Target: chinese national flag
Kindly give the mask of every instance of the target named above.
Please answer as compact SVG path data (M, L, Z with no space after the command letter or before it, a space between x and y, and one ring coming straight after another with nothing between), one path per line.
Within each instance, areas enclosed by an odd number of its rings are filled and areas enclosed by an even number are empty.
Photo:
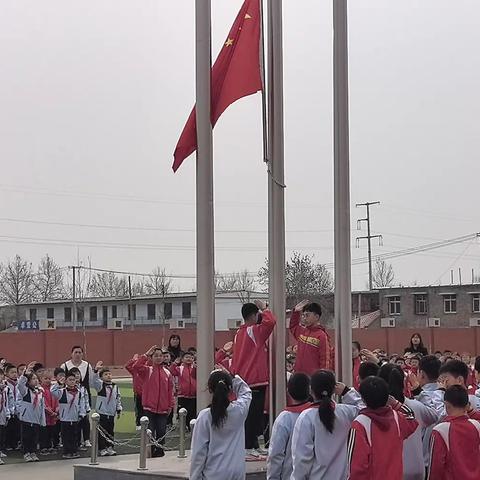
M245 1L212 68L211 87L211 122L213 127L218 119L228 106L241 98L263 90L260 65L260 33L261 23L260 0L245 0ZM174 162L172 167L175 172L185 159L197 149L196 122L195 107L191 113L183 130L174 153Z

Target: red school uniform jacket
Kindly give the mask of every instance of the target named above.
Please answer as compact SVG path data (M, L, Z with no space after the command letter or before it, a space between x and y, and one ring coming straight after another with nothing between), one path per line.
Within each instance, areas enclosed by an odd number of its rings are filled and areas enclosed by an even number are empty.
M431 454L429 474L428 480L476 480L480 479L480 422L470 419L467 415L459 417L446 417L444 421L434 427L431 438L430 448Z
M183 364L179 366L172 364L170 368L172 375L178 378L178 396L188 398L196 398L196 367L192 365Z
M55 425L58 421L58 411L59 403L58 399L52 396L50 388L51 387L43 386L43 393L45 404L45 410L46 426L51 426Z
M145 355L141 355L132 367L133 371L141 377L143 383L142 400L142 404L144 409L154 413L163 414L169 414L174 406L174 398L173 377L170 371L162 365L147 365L149 358Z
M312 327L305 327L300 325L301 312L293 311L290 318L290 331L298 343L294 370L298 373L303 373L310 375L320 369L325 369L334 370L335 356L334 348L331 344L330 339L326 331L320 324Z
M269 381L268 354L266 343L274 328L276 320L272 312L265 309L262 313L262 320L260 324L249 325L245 324L240 327L234 339L233 358L231 370L234 375L239 375L250 387L268 385Z
M135 394L141 397L143 389L143 385L144 379L137 371L132 368L138 360L133 359L129 360L125 366L125 368L132 376L133 390ZM149 358L146 365L150 366L151 362Z
M221 365L225 368L230 372L231 372L232 360L232 358L227 355L222 349L219 349L215 354L215 363Z
M388 406L373 410L367 408L362 410L359 416L354 420L348 441L348 455L350 475L349 480L402 480L403 476L403 441L411 435L416 429L418 424L411 409L404 405L398 403L399 412Z

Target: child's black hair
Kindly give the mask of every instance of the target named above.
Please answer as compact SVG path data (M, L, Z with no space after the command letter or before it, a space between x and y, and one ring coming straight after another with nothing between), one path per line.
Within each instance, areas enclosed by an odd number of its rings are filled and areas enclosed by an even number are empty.
M312 302L308 304L303 308L303 312L312 312L318 314L320 317L322 314L322 310L321 305L315 302Z
M453 407L458 408L464 408L468 406L469 400L468 393L466 389L460 385L453 385L446 389L444 396L444 401L450 403Z
M62 373L65 374L65 370L62 368L59 367L55 368L53 373L54 377L58 377L57 376Z
M480 373L480 356L477 356L475 360L474 367L475 371L479 373Z
M255 314L259 311L259 308L253 303L246 303L242 306L241 313L244 320L246 320L250 315Z
M380 368L378 364L373 362L364 362L359 365L358 375L360 380L361 381L370 376L377 376L378 374L379 368Z
M7 375L9 371L13 369L17 370L17 366L11 363L6 363L4 366L5 375L6 373Z
M307 374L301 373L294 373L290 378L287 385L287 389L289 394L293 400L300 402L306 402L309 397L310 379Z
M382 378L378 377L368 377L362 381L359 388L359 392L367 407L371 409L377 409L386 406L388 400L389 394L388 386L386 382Z
M37 377L38 378L35 372L31 372L29 373L24 373L25 378L26 377L27 380L26 387L32 390L34 389L30 386L30 381L35 377Z
M334 405L331 398L333 394L336 383L335 375L330 370L319 370L314 373L311 378L311 389L314 395L316 402L318 405L318 411L320 420L329 433L333 433L335 417L334 409Z
M74 375L77 374L81 374L80 370L78 369L80 368L74 367L70 369L69 368L69 373L73 373Z
M382 366L379 371L378 376L387 382L389 394L393 396L397 400L403 404L405 399L404 394L404 385L405 377L402 369L398 366L393 364L387 363Z
M43 364L42 364L38 362L33 366L33 372L36 372L40 370L44 369L44 368Z
M227 417L227 409L230 403L229 394L232 388L232 377L227 373L217 369L216 371L212 372L208 381L208 389L213 394L210 409L212 420L212 425L216 428L222 427Z
M428 355L421 358L419 364L418 370L424 372L431 384L438 380L439 373L441 366L441 361L434 355Z
M188 350L184 352L183 351L181 357L182 359L187 355L194 357L194 352L193 352L189 350Z
M446 373L451 375L457 378L462 376L466 385L469 373L468 367L463 361L457 360L452 359L441 366L439 373L441 375Z
M69 370L67 374L66 372L66 378L70 378L72 377L76 378L75 372L72 370L74 369L70 370Z
M102 376L106 373L111 373L111 370L107 367L103 367L103 369L102 367L98 373L99 377L102 378Z

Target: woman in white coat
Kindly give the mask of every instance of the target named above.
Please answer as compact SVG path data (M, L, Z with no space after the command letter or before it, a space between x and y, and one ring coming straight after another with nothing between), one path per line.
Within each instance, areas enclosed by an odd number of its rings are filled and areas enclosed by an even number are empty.
M314 373L311 378L311 392L317 408L311 408L301 413L295 424L292 441L293 472L290 480L345 480L347 476L347 441L352 422L364 406L360 396L354 389L349 389L342 384L337 384L333 371L321 370ZM343 404L336 404L332 398L333 393L343 395Z
M210 407L202 410L199 414L193 431L190 476L190 480L245 480L245 444L244 425L252 398L252 394L248 385L238 376L232 377L223 367L217 366L218 370L212 372L208 381L208 388L213 397ZM236 395L236 400L230 402L229 398L232 392Z
M417 400L404 397L404 374L401 368L392 364L384 364L380 369L378 376L384 379L387 383L389 387L389 392L395 399L411 408L419 425L413 434L403 441L403 480L423 480L425 476L425 471L423 450L422 435L425 428L438 422L440 418L438 413L434 406L433 402L429 404L424 404Z

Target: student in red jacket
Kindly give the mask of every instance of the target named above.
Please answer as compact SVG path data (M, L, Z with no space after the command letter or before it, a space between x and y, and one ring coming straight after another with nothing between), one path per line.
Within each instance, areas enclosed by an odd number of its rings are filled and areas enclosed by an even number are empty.
M248 384L252 391L252 399L245 425L245 446L248 460L255 460L269 452L259 448L258 437L263 431L263 412L267 387L269 383L268 352L266 343L271 334L276 323L274 315L268 310L263 302L257 300L255 304L247 303L242 306L242 316L245 322L240 328L235 336L233 350L232 373L241 377Z
M468 393L463 386L453 385L446 390L444 398L447 415L444 421L434 427L431 439L431 452L430 467L428 479L433 480L480 480L480 464L479 460L480 440L480 422L469 418L466 413L469 401Z
M192 353L187 351L182 353L181 364L179 365L173 363L170 367L171 374L178 379L178 410L184 407L187 411L186 422L187 428L190 432L190 421L196 417L197 406L196 391L196 367L194 364L194 357Z
M166 429L168 416L174 406L174 400L173 377L170 371L163 366L164 357L162 349L157 346L153 346L143 355L139 357L132 367L133 373L139 375L143 383L142 400L142 405L145 412L149 419L149 427L155 439L160 439L163 445ZM152 456L157 457L164 456L163 448L157 447L152 450ZM148 364L151 358L151 365Z
M134 395L134 399L135 417L137 429L137 431L140 427L140 420L144 413L142 402L143 379L141 375L139 375L138 371L133 371L133 366L139 358L139 354L135 354L132 359L129 360L125 366L125 368L132 376L133 389ZM150 359L147 363L147 366L151 364Z
M334 349L331 344L330 339L323 326L319 324L322 313L321 306L317 303L309 303L306 299L298 304L296 306L290 317L290 331L298 343L295 365L295 371L309 375L320 369L334 370ZM303 315L303 322L305 326L300 325L300 319Z
M402 480L403 476L403 441L413 433L418 426L411 409L389 396L387 383L380 377L367 377L360 385L359 391L366 406L352 424L352 428L348 440L348 458L350 470L350 480Z

